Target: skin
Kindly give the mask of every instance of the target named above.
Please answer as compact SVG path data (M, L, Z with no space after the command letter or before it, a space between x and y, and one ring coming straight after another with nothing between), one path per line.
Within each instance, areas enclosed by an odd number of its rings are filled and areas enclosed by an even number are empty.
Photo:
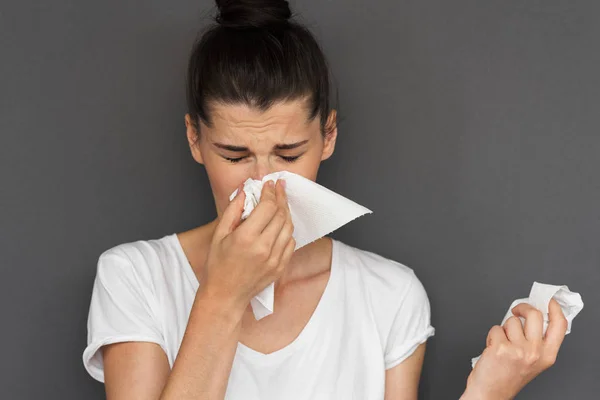
M324 237L294 252L291 221L282 185L264 186L261 202L246 221L239 223L243 205L243 190L231 203L228 196L248 178L259 179L273 171L288 170L315 181L321 161L328 159L334 151L337 135L334 110L329 116L324 138L321 132L318 117L308 122L306 104L302 99L276 104L264 112L242 105L213 104L210 111L213 125L199 124L200 136L188 114L185 118L187 138L193 158L206 169L217 211L217 218L205 225L177 234L183 249L199 280L204 283L199 289L177 359L171 371L163 350L157 344L140 342L117 343L103 347L107 399L208 399L223 398L237 341L265 354L281 349L293 341L304 327L319 301L329 278L331 255L331 239ZM566 328L566 320L554 301L550 307L550 325L545 340L541 334L542 321L540 312L525 304L515 307L514 313L527 319L524 330L516 316L503 327L494 326L490 331L483 356L469 376L462 400L479 399L504 400L513 398L527 382L554 363ZM386 371L385 400L416 400L426 346L424 342L404 362ZM248 300L273 280L275 284L275 313L258 321L254 319ZM293 149L277 149L278 144L303 143ZM240 147L236 150L224 148L218 144Z

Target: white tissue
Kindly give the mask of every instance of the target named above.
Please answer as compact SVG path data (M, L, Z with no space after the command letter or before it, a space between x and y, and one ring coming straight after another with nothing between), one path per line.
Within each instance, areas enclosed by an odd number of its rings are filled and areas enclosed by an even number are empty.
M254 180L250 178L245 181L243 189L246 195L242 219L247 218L258 203L260 199L263 184L270 180L275 182L279 179L284 179L286 183L285 189L294 229L293 236L296 242L295 250L300 248L326 235L353 220L372 211L346 198L315 182L300 175L285 170L265 175L261 180ZM259 320L273 312L274 296L274 284L273 282L251 300L251 306L256 319ZM230 201L234 198L238 190L236 189L230 196Z
M584 304L579 293L571 292L566 285L560 286L545 284L534 282L528 298L515 300L511 305L500 325L502 326L510 317L515 315L512 312L512 308L521 303L528 303L542 312L543 318L543 335L545 335L548 325L548 308L550 300L553 298L558 302L568 323L566 334L570 334L572 322L575 317L582 309ZM481 355L472 359L472 368L474 368ZM518 317L524 327L525 320L523 317Z

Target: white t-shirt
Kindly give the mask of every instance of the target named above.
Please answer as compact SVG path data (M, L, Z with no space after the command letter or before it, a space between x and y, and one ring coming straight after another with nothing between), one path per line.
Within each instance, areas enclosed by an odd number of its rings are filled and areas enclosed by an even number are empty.
M309 322L294 341L280 350L267 354L256 351L238 342L226 393L225 400L266 400L277 399L296 400L344 399L377 400L384 398L385 370L394 367L413 353L417 346L435 333L430 321L430 305L424 287L409 267L371 252L362 250L333 239L331 272L326 288ZM156 239L123 243L105 251L99 256L88 319L88 345L83 353L83 362L90 375L98 381L104 382L101 346L117 342L134 341L154 342L162 347L172 368L181 343L198 286L198 282L175 233Z

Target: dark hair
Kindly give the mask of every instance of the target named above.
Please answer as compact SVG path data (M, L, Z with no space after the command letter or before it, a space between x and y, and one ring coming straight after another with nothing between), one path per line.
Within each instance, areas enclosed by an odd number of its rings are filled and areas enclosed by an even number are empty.
M287 0L215 0L220 13L214 18L217 23L210 26L195 43L190 56L187 73L187 95L188 111L196 129L200 119L208 126L212 125L209 113L211 101L227 104L246 104L264 111L276 102L306 98L309 120L320 117L321 133L325 135L326 122L331 110L329 69L323 51L310 31L305 27L294 21Z

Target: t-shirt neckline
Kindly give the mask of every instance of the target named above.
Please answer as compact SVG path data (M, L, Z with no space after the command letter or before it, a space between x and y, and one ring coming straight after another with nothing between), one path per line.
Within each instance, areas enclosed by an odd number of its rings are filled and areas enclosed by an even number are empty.
M337 282L337 278L339 258L339 243L336 239L330 238L332 242L332 249L330 273L326 286L316 307L304 328L294 340L283 348L267 354L260 352L249 347L238 341L236 354L250 360L254 363L267 364L277 363L290 355L312 339L315 335L317 331L319 323L322 319L327 307L329 307L332 300L334 288ZM196 291L199 286L199 282L184 252L176 233L172 233L169 237L173 243L176 250L182 261L185 273L190 279L194 285Z

